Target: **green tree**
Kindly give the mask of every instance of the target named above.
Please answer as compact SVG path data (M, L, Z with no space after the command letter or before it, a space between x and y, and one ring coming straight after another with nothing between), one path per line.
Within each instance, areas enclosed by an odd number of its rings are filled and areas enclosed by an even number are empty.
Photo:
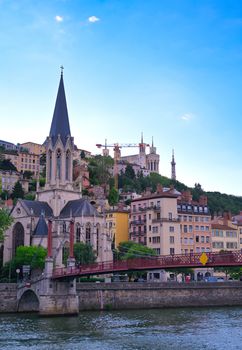
M17 246L16 254L14 259L14 263L16 267L16 268L20 268L24 265L30 265L31 269L43 269L45 264L45 259L47 254L47 250L44 248L40 246L19 246L18 248Z
M125 241L120 243L117 249L118 253L117 254L117 258L121 260L125 260L130 259L144 257L156 256L156 253L154 249L148 247L138 243L136 243L132 241Z
M127 164L126 168L125 169L125 176L133 180L136 176L135 173L135 172L131 164Z
M35 269L39 269L43 270L44 269L46 254L47 256L47 251L45 248L38 246L19 246L16 251L16 253L15 257L4 265L1 271L0 279L6 281L10 280L11 281L16 281L16 269L20 269L21 270L23 265L29 265L31 270Z
M17 171L16 167L12 164L10 159L3 159L1 160L0 161L0 169L3 170L8 170Z
M105 156L97 155L93 158L89 158L88 161L88 166L90 183L93 185L97 185L108 184L110 179L112 176L112 169L114 161L113 160L110 156Z
M30 171L26 170L25 172L24 170L23 177L25 179L31 179L34 174L32 171Z
M119 195L117 190L113 187L110 191L108 198L108 201L111 206L113 206L118 203Z
M90 244L86 244L82 242L78 243L75 243L74 246L74 256L77 264L81 264L79 265L94 263L96 260L96 256L91 245Z
M13 221L13 219L5 209L0 209L0 242L2 242L4 237L4 234L5 232L12 223Z
M11 197L14 199L17 198L15 199L20 198L24 198L24 192L21 184L18 180L15 184Z

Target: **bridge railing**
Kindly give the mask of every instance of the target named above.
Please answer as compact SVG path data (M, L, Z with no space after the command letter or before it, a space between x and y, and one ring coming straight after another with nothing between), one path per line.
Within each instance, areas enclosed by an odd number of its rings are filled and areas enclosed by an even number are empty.
M77 276L86 275L127 271L134 270L159 269L163 269L185 267L202 267L203 265L201 261L201 253L192 253L190 254L169 255L163 256L153 256L149 257L115 261L97 262L92 264L77 266L79 267L67 267L54 269L53 274L53 278L58 278L68 276ZM242 251L234 251L232 252L212 252L206 253L207 260L204 266L210 267L217 266L242 266Z

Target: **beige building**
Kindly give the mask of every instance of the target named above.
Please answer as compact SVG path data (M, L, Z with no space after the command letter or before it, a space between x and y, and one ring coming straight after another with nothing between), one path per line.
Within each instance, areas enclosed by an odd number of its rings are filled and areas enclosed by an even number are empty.
M216 217L212 222L212 251L219 252L217 251L226 250L238 250L240 247L240 228L237 224L232 222L232 219L230 214L226 213L225 212L223 217Z
M11 193L16 182L19 181L20 177L20 175L18 172L12 171L0 170L0 191L6 191Z
M20 149L23 149L28 150L29 153L35 154L40 156L41 155L45 153L45 146L43 145L32 142L26 142L21 144L20 145Z
M39 172L39 155L37 154L25 152L19 152L15 151L17 152L12 152L4 153L5 160L6 159L10 159L11 163L16 167L18 172L30 171L33 172L36 177Z
M173 188L169 189L165 188L158 184L156 193L151 193L148 191L140 198L133 200L131 204L130 223L130 239L134 241L148 246L154 249L158 255L181 254L181 244L180 225L177 210L177 199L180 193Z

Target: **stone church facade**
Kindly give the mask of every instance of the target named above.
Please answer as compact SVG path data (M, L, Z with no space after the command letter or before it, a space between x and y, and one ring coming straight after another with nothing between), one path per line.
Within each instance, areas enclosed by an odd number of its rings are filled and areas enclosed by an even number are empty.
M63 249L68 248L69 242L70 221L74 221L74 241L91 244L97 256L97 261L99 262L112 260L112 239L106 232L105 219L90 203L87 199L82 198L81 189L74 186L73 179L73 164L74 140L71 136L67 106L63 78L63 72L61 75L54 112L49 135L46 140L46 183L44 189L37 189L36 200L34 201L19 199L11 214L14 220L13 224L6 232L4 243L4 262L8 261L15 255L17 247L21 245L29 246L31 245L47 247L48 220L52 220L52 245L53 249L52 254L56 267L62 266Z

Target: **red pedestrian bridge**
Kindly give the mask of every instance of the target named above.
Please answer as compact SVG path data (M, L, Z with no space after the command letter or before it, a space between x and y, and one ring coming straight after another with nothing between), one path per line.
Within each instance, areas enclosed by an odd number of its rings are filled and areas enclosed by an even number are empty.
M149 257L144 257L125 260L103 262L84 265L77 267L56 268L53 272L52 279L64 279L68 277L77 277L103 274L120 272L153 270L158 269L165 269L170 270L178 268L225 267L240 266L242 267L242 251L234 251L232 252L225 252L195 253L189 254L169 255Z

